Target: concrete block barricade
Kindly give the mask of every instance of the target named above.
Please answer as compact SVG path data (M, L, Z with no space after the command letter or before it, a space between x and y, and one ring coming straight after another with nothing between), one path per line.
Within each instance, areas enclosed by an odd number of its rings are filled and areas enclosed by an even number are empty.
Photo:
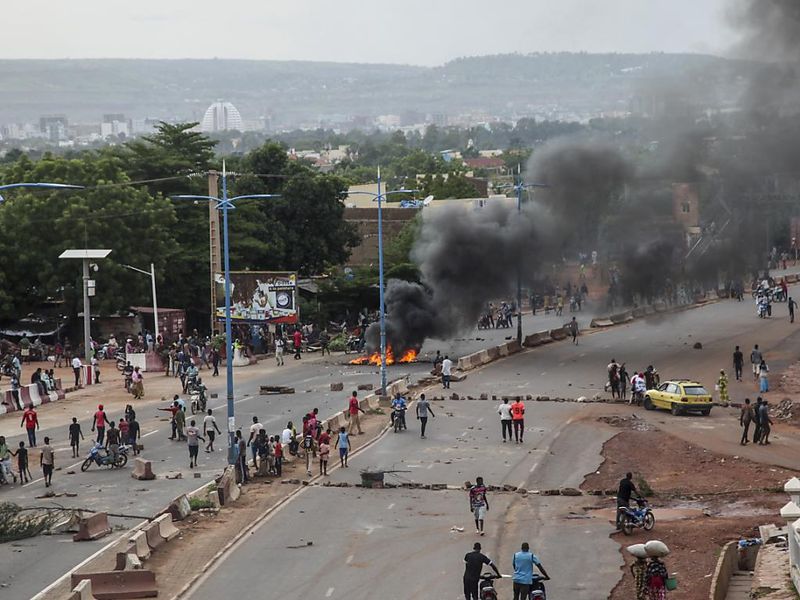
M552 342L553 340L550 336L550 330L539 332L526 336L523 346L527 347L534 347L548 343Z
M68 600L95 600L92 590L92 583L90 579L82 579L76 585L73 578L72 585L72 589Z
M115 571L126 571L142 569L142 563L138 556L129 547L128 551L124 551L118 552L116 556Z
M635 308L631 311L634 318L640 318L646 315L647 314L644 307L639 307Z
M500 355L499 347L493 346L489 348L486 351L490 360L496 360Z
M131 476L136 479L141 480L154 480L156 477L152 470L152 462L141 458L136 458L134 461L134 468Z
M228 466L225 469L218 483L218 492L220 496L220 504L225 505L235 502L238 498L240 494L240 490L236 481L236 476L234 466Z
M663 312L667 310L667 306L665 302L660 301L653 304L653 309L657 312Z
M510 355L511 354L517 353L522 350L522 346L515 340L514 340L505 344Z
M159 524L154 521L146 526L143 530L145 534L148 546L150 547L151 551L155 551L168 541L160 534Z
M797 275L799 274L790 274L792 275L787 275L786 278L787 283L797 283L799 279L800 281L800 276Z
M32 399L30 395L30 386L21 386L18 392L23 406L28 407L35 406L39 405L34 405Z
M78 532L73 535L73 541L86 541L95 540L110 534L112 530L109 524L107 514L103 512L93 513L89 518L81 518L78 523Z
M137 555L140 560L146 560L151 556L151 551L147 541L146 533L140 530L134 534L130 541L133 548L133 552Z
M566 339L568 335L566 329L562 327L557 329L550 330L549 334L551 339L555 341L560 341Z
M590 328L601 328L610 327L615 324L608 318L594 318L590 323Z
M625 311L625 312L612 315L608 318L615 324L619 324L624 323L631 321L634 317L632 311Z
M172 501L165 512L171 516L172 520L181 521L185 519L190 515L192 511L188 496L184 494L179 496Z
M180 530L175 527L172 522L172 518L170 514L163 514L153 521L158 525L159 532L162 537L168 541L169 541L175 538L180 534Z
M3 393L0 403L5 408L5 412L9 413L18 410L13 394L9 389Z
M644 307L645 316L646 315L651 315L655 314L656 311L654 307L650 305L648 305Z
M95 600L109 600L157 597L158 593L155 575L152 571L144 570L132 570L130 571L117 571L71 574L71 582L74 587L82 580L87 579L91 581L91 589Z
M719 299L718 298L718 294L716 290L711 290L706 292L706 299L711 300Z

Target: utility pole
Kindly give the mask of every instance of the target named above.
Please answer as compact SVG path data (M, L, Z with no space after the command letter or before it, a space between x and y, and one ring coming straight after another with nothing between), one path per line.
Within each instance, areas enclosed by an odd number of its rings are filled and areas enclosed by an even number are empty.
M222 271L222 263L220 241L219 212L214 202L208 202L209 218L210 256L210 298L211 302L210 323L212 336L215 329L217 304L216 293L216 275ZM208 195L215 198L219 196L219 177L218 172L211 170L208 174Z

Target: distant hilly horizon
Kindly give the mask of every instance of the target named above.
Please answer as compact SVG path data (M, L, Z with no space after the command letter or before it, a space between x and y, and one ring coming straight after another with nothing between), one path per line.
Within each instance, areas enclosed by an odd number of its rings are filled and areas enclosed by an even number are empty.
M663 87L664 82L691 87L692 95L707 93L703 89L732 86L751 63L709 55L656 53L640 54L536 53L490 55L458 58L436 67L397 64L235 59L31 59L0 60L0 123L34 121L44 114L65 114L73 122L98 122L104 113L122 113L131 118L199 120L210 103L222 99L234 103L247 121L267 115L277 127L313 121L341 121L350 116L414 113L455 115L469 113L512 118L537 113L625 111L634 97Z

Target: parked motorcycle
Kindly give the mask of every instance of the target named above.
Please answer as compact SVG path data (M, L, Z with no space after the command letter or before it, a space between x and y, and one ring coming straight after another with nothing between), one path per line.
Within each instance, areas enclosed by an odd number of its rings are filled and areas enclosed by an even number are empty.
M120 444L116 456L116 460L114 460L114 455L107 451L102 444L95 444L90 450L88 455L81 466L81 471L85 472L93 464L100 466L108 466L120 468L126 466L128 459L128 452L131 446Z
M364 345L364 341L358 336L350 335L347 340L345 347L345 354L349 354L351 352L357 353L361 353L363 349Z
M646 499L639 497L636 501L638 508L618 507L620 525L625 535L631 535L634 528L641 528L647 531L652 530L655 524L655 518L650 508Z

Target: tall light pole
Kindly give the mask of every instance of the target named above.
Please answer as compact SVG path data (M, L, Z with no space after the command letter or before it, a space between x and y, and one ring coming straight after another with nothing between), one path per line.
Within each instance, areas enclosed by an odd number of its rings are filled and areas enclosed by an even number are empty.
M223 160L222 183L222 198L212 196L192 195L179 195L171 196L172 199L193 200L203 200L216 203L216 208L223 212L223 258L225 277L225 316L226 350L227 404L228 430L228 461L231 465L235 463L235 415L233 373L232 325L231 314L230 273L229 238L228 215L229 209L235 209L235 202L245 199L259 199L276 198L281 196L274 194L259 194L245 195L228 198L227 185L227 173L224 161Z
M377 171L377 193L362 191L349 192L349 194L359 194L371 196L378 204L378 241L379 263L379 305L380 332L381 380L381 395L385 397L387 384L386 355L387 346L386 339L385 306L384 264L383 243L382 218L382 201L389 196L397 194L405 194L419 192L416 190L400 189L382 193L382 183L380 170L380 166Z
M523 340L522 329L522 255L518 256L517 274L517 343L521 345ZM522 200L522 194L525 189L546 188L550 185L538 183L525 184L522 179L520 166L518 164L517 181L514 188L517 193L517 205L518 215L521 214Z
M147 275L151 278L153 307L154 315L154 340L157 342L159 334L158 308L156 290L156 282L154 266L152 262L150 266L150 271L146 271L129 265L121 265L125 268Z

